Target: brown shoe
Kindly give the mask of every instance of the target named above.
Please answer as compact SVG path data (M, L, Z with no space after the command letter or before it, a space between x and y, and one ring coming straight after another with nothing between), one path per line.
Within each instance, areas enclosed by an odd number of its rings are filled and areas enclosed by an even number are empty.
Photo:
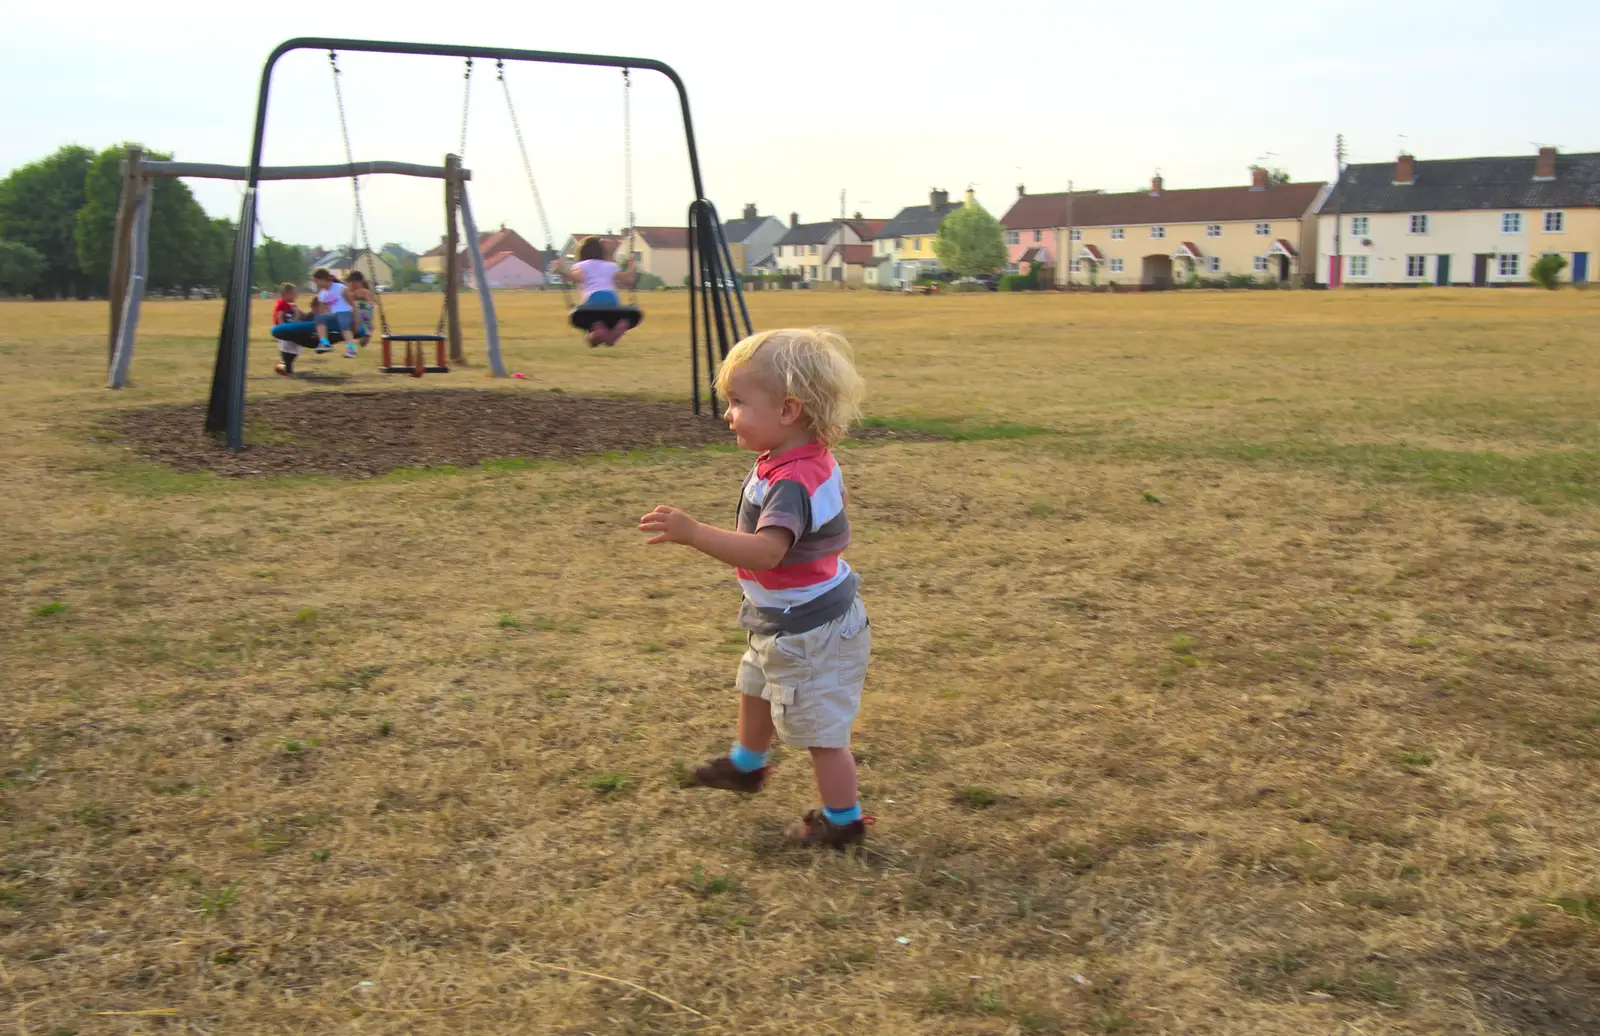
M785 831L786 838L793 843L805 846L825 846L840 850L864 842L866 827L874 822L874 818L865 816L849 824L839 825L833 824L819 808L807 812L802 820L791 825Z
M749 794L759 792L763 787L770 768L765 766L752 771L741 771L733 763L730 757L725 755L710 760L692 771L692 785L734 791Z

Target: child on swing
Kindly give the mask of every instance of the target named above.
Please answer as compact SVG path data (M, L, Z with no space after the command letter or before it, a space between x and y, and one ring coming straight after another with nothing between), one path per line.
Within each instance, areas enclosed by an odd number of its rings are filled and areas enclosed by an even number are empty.
M281 284L279 297L274 306L272 322L274 327L285 324L309 319L309 315L295 306L298 295L298 289L293 283L285 282ZM300 344L286 339L274 338L280 352L280 362L275 365L275 372L283 376L294 377L294 363L302 349Z
M606 257L605 243L600 237L590 236L579 242L577 262L570 265L559 259L552 265L552 272L576 283L583 294L578 308L618 308L621 304L617 286L629 287L635 284L637 276L631 256L623 269ZM625 317L611 325L597 321L588 332L585 340L591 348L601 345L614 346L632 325Z
M358 270L353 270L346 278L347 297L356 305L355 336L364 347L370 340L373 329L374 303L375 294L362 273Z
M323 354L332 350L327 331L330 324L337 327L346 347L344 355L349 359L358 355L354 340L354 314L347 296L346 286L335 279L330 271L324 268L319 268L312 273L312 279L318 289L317 300L327 311L317 316L319 343L315 351Z

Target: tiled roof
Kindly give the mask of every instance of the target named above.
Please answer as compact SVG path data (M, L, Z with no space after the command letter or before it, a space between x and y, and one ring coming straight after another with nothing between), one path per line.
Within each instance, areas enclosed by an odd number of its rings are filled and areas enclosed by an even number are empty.
M1534 181L1535 156L1494 157L1436 160L1414 159L1412 184L1394 185L1396 162L1354 164L1347 166L1321 212L1367 213L1579 207L1600 207L1600 153L1556 154L1556 175L1552 181Z
M1202 253L1198 247L1191 241L1183 241L1174 250L1172 254L1173 258L1187 257L1197 259L1202 258Z
M1269 255L1279 253L1286 255L1291 259L1298 258L1299 254L1297 250L1292 243L1285 239L1280 238L1275 241L1265 254Z
M1282 184L1257 191L1248 186L1166 190L1156 194L1146 191L1118 193L1073 194L1071 219L1073 227L1088 227L1298 219L1308 211L1325 185L1320 182ZM1065 193L1022 196L1000 222L1007 229L1029 229L1067 226L1067 197Z
M1041 246L1035 246L1027 249L1021 256L1019 262L1036 262L1047 263L1052 261L1049 249Z
M845 221L856 233L858 237L865 241L871 241L889 221L885 219L868 219L854 218Z
M1086 258L1096 262L1102 261L1104 257L1100 249L1095 245L1091 243L1084 243L1079 249L1076 256L1081 259Z
M479 235L479 251L486 256L507 251L511 252L534 269L542 271L545 269L543 252L529 243L513 230L503 227L498 231Z
M937 233L944 219L952 212L962 207L963 202L955 201L938 206L922 205L903 208L894 218L885 222L872 237L878 239L933 235Z
M654 249L687 249L689 241L688 229L683 227L641 227L633 228L633 233Z
M834 246L830 251L829 262L833 254L838 254L844 263L850 265L872 265L873 246L869 244L847 244Z
M730 244L740 243L744 241L774 217L770 216L757 216L753 218L742 218L725 221L723 225L724 235Z
M828 221L819 223L799 224L790 228L777 244L784 245L794 244L799 245L821 244L825 242L835 228L837 221Z
M522 259L512 252L508 250L499 252L485 259L484 264L486 270L493 268L510 259Z

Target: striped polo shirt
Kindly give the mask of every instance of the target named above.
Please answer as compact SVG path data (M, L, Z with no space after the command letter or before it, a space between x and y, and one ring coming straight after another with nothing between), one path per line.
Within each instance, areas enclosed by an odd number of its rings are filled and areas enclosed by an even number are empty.
M782 528L793 536L792 546L775 568L766 571L736 570L744 595L740 616L740 627L757 633L801 633L846 615L856 595L858 577L840 556L851 540L845 509L845 493L841 472L831 452L819 442L812 442L777 455L761 454L743 485L737 513L737 530L751 534L765 528Z

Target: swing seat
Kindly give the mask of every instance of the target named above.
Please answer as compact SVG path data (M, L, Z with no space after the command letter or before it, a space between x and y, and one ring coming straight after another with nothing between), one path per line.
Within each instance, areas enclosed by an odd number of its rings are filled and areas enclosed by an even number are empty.
M638 327L645 317L641 309L632 306L604 307L577 306L570 312L570 322L573 327L587 333L596 325L603 323L609 328L624 320L628 320L630 329Z
M382 345L384 361L379 368L380 373L393 374L407 374L417 378L427 374L450 373L451 369L445 361L445 336L438 334L383 334ZM408 346L406 355L414 362L402 364L393 363L390 345L395 342L404 343L417 343L414 349ZM435 343L436 364L422 363L423 343Z
M270 332L272 338L294 344L304 348L314 348L319 342L316 321L296 321L273 326Z

